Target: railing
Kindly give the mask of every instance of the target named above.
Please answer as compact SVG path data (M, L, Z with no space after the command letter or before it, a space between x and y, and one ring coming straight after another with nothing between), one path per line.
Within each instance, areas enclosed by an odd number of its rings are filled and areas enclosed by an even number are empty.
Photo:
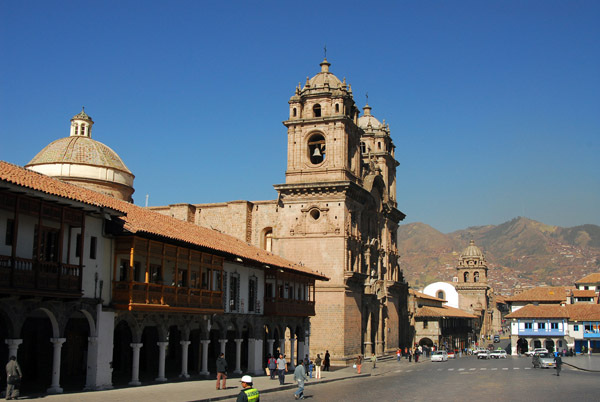
M519 329L518 333L519 335L528 336L562 336L566 335L564 330L554 329Z
M315 305L313 301L294 300L279 298L265 298L264 314L267 315L304 316L315 316Z
M195 288L171 286L151 283L120 281L115 281L113 284L113 297L112 299L114 304L139 304L151 306L178 307L205 309L223 309L222 300L222 292Z
M0 289L18 290L22 293L50 292L67 293L74 293L81 294L81 271L80 266L53 262L37 261L32 259L16 258L12 258L8 256L0 256Z

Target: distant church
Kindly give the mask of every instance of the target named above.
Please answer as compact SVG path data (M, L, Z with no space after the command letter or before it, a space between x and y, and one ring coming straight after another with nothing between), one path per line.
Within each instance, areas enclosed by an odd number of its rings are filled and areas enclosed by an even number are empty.
M407 306L408 286L399 267L399 253L396 234L399 222L406 216L397 209L395 148L388 125L373 116L369 104L364 107L364 115L360 117L350 86L329 71L330 63L325 59L320 65L322 70L296 89L289 101L289 118L283 122L288 132L286 183L274 185L278 199L270 201L237 201L215 204L176 204L150 209L199 225L215 229L323 273L332 280L316 283L316 316L311 319L310 344L311 356L329 350L333 364L347 364L359 354L369 355L394 351L400 346L410 346ZM266 289L266 297L279 298L290 297L288 291L280 284ZM289 336L305 337L291 332Z

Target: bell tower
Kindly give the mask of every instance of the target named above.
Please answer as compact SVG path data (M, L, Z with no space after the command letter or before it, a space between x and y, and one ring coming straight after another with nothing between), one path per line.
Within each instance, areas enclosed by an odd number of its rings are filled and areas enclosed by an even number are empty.
M283 123L288 128L288 160L286 174L286 184L314 182L349 181L359 184L361 174L360 141L362 131L357 125L359 112L354 102L350 86L329 72L330 63L325 59L320 63L321 71L311 79L307 78L303 89L299 84L289 102L290 108L288 120Z

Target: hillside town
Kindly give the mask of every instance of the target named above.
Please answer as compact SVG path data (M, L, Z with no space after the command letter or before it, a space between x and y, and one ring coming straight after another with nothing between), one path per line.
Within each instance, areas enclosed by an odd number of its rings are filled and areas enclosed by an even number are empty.
M271 359L279 357L289 372L323 357L324 368L344 369L388 358L429 357L434 352L471 355L494 347L495 340L506 339L509 355L520 356L539 348L567 355L600 353L600 273L590 271L567 286L517 287L518 278L497 273L473 238L438 269L451 279L410 287L402 269L397 231L405 215L397 208L395 148L388 125L374 116L368 103L360 114L349 85L329 71L330 63L324 58L316 75L294 89L285 126L288 134L288 163L283 184L275 184L276 199L268 201L233 201L225 203L194 203L188 200L166 206L144 207L133 205L135 175L110 147L91 138L94 122L84 109L71 118L68 136L51 141L42 151L32 150L32 160L23 167L0 161L0 308L0 354L6 361L15 356L24 372L22 388L32 395L144 386L166 382L218 379L226 372L232 376L266 376ZM562 259L583 258L580 250L555 243Z

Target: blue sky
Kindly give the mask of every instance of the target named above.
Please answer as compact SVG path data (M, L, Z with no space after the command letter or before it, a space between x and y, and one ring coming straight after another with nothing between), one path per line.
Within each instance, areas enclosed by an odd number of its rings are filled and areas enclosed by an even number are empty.
M325 43L331 72L351 83L355 101L362 109L367 91L373 115L389 123L396 149L399 209L408 215L405 222L424 222L445 233L475 225L498 224L521 215L553 225L569 226L600 221L600 1L390 1L296 2L274 1L1 1L0 8L0 159L20 165L26 164L49 142L69 135L69 119L84 107L94 121L93 138L113 148L135 175L135 204L143 205L148 193L149 205L276 199L274 184L284 183L286 164L286 128L280 123L288 117L288 101L297 84L318 73Z

